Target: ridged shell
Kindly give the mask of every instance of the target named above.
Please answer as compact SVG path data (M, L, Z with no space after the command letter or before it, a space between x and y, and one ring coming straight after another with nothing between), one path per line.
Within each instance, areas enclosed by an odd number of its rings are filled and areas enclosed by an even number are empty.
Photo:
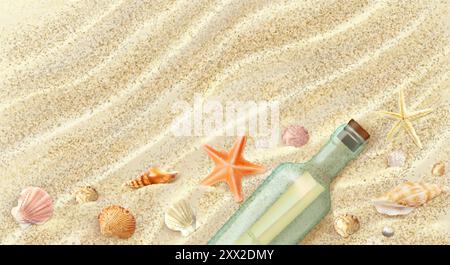
M442 191L438 185L425 183L421 182L420 183L416 182L408 181L401 184L391 190L385 194L373 200L373 203L379 213L390 215L404 215L408 214L416 207L420 206L434 198L439 195Z
M335 231L340 235L343 237L348 237L354 233L360 228L360 224L358 218L355 216L351 214L346 214L344 215L339 217L335 219L334 226Z
M308 132L303 126L299 125L291 125L289 126L283 130L282 135L282 141L284 145L294 146L296 147L300 147L304 145L308 142L309 138L309 134Z
M136 222L134 216L126 209L120 206L116 205L112 205L103 209L99 215L98 214L98 219L101 233L106 236L114 236L118 237L122 239L126 239L130 237L134 234L136 226Z
M443 162L441 161L437 163L433 166L432 171L432 175L435 176L443 176L445 173L445 166Z
M196 227L196 220L195 215L192 208L189 203L185 200L181 200L170 207L165 214L165 223L168 228L176 231L180 231L182 235L186 237L190 234L195 231Z
M45 222L50 219L53 213L53 203L52 199L48 193L44 190L40 188L36 187L27 187L22 191L18 200L18 205L11 210L11 213L18 223L24 226L27 226L31 224L40 224Z
M94 201L96 201L98 198L98 194L96 190L92 187L91 186L88 186L81 188L75 192L75 198L76 202L80 204L83 203Z
M168 172L161 170L158 168L151 167L145 172L141 175L135 179L126 182L124 185L133 188L133 189L137 189L148 185L155 184L168 183L173 181L178 173L179 172Z

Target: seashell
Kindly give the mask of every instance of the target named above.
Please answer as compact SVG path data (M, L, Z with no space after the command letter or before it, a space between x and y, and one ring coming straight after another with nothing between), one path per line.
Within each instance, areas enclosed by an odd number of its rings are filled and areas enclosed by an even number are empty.
M384 214L393 216L394 215L404 215L408 214L416 207L420 206L434 198L443 192L439 186L434 184L420 183L408 181L399 185L380 197L376 198L372 201L378 212Z
M282 141L284 145L294 146L296 147L300 147L304 145L308 142L309 138L309 134L308 132L303 126L299 125L290 125L283 130L282 135Z
M98 194L96 190L92 187L91 186L87 186L85 187L84 187L75 192L75 198L76 202L80 204L83 203L95 201L98 199Z
M53 213L53 203L52 199L48 193L44 190L40 188L36 187L28 187L21 191L18 201L18 205L11 210L11 213L15 219L21 226L26 227L31 224L41 224L49 220Z
M180 231L183 236L187 236L196 230L196 220L195 215L192 208L189 203L185 200L181 200L169 208L165 214L165 223L168 228L175 231Z
M390 167L401 167L405 164L406 158L405 154L402 151L398 150L396 151L392 151L394 152L390 153L387 159L388 165Z
M441 161L437 163L433 166L432 171L432 175L435 176L443 176L445 173L445 164Z
M136 226L136 222L134 216L126 209L120 206L116 205L110 205L112 206L105 207L98 216L98 219L101 233L106 236L115 236L122 239L126 239L130 237L134 234Z
M385 226L382 231L382 235L386 237L392 237L394 234L394 230L393 228L389 226Z
M160 168L151 167L144 173L137 178L133 180L128 181L123 185L135 189L137 189L148 185L155 184L168 183L173 181L178 173L179 172L168 172L158 169Z
M358 218L355 216L351 214L346 214L337 218L336 219L334 223L334 228L337 233L341 236L344 237L348 237L354 233L360 228L360 224Z

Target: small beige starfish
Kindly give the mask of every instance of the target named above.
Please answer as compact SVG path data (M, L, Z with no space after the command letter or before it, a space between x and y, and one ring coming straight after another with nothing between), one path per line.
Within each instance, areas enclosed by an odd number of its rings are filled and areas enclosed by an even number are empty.
M405 106L405 102L403 89L400 89L398 102L399 108L400 113L396 113L387 111L381 111L379 112L390 118L394 118L394 119L398 120L390 131L387 135L388 140L392 139L398 132L402 125L417 146L422 149L422 144L412 124L412 121L416 120L423 117L434 111L430 108L426 109L412 112L408 113Z

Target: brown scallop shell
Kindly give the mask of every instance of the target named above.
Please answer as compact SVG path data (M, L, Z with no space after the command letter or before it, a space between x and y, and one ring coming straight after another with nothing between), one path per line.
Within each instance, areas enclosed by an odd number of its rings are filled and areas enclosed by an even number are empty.
M130 237L134 234L136 226L136 222L134 216L126 209L120 206L116 205L110 205L112 206L105 207L98 216L98 219L101 233L106 236L115 236L122 239L126 239Z

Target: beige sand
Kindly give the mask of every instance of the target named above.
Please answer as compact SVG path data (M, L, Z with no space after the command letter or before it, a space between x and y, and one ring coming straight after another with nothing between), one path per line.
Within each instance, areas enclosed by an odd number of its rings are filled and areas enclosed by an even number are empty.
M169 127L176 115L169 110L176 99L192 100L194 92L218 99L265 100L280 99L280 124L302 123L310 132L312 140L301 149L281 146L265 150L256 148L252 138L247 144L246 158L272 168L284 161L302 162L315 154L336 126L354 117L373 135L366 152L340 173L332 187L332 211L301 244L450 244L450 195L443 195L406 216L390 218L378 214L370 203L370 198L407 179L423 179L448 186L450 176L432 178L430 171L433 163L443 160L450 169L450 155L449 6L449 1L331 1L119 1L99 0L57 1L51 0L33 1L16 0L0 2L0 243L5 244L204 244L238 207L224 184L206 190L198 185L214 166L199 145L205 141L218 148L229 148L235 137L174 137ZM28 185L44 187L55 200L55 214L47 223L22 230L9 214L21 190ZM408 107L419 109L433 107L436 111L414 124L425 148L419 150L403 132L390 144L384 137L394 123L375 114L378 109L397 111L397 92L404 87ZM132 238L125 240L104 237L100 233L96 217L103 206L116 203L128 208L137 218L137 231ZM191 198L197 206L199 229L186 239L163 225L164 211L171 202L182 197ZM151 164L180 172L179 178L171 184L151 186L134 191L123 191L120 187L123 182L138 175ZM348 212L358 215L362 229L347 239L340 238L331 227L334 216ZM72 192L84 185L92 185L99 191L100 200L79 206L73 202ZM407 165L402 168L387 168L385 156L398 148L407 154ZM244 179L243 185L247 198L264 179L268 173ZM397 233L391 238L384 238L380 232L385 225L391 225Z

